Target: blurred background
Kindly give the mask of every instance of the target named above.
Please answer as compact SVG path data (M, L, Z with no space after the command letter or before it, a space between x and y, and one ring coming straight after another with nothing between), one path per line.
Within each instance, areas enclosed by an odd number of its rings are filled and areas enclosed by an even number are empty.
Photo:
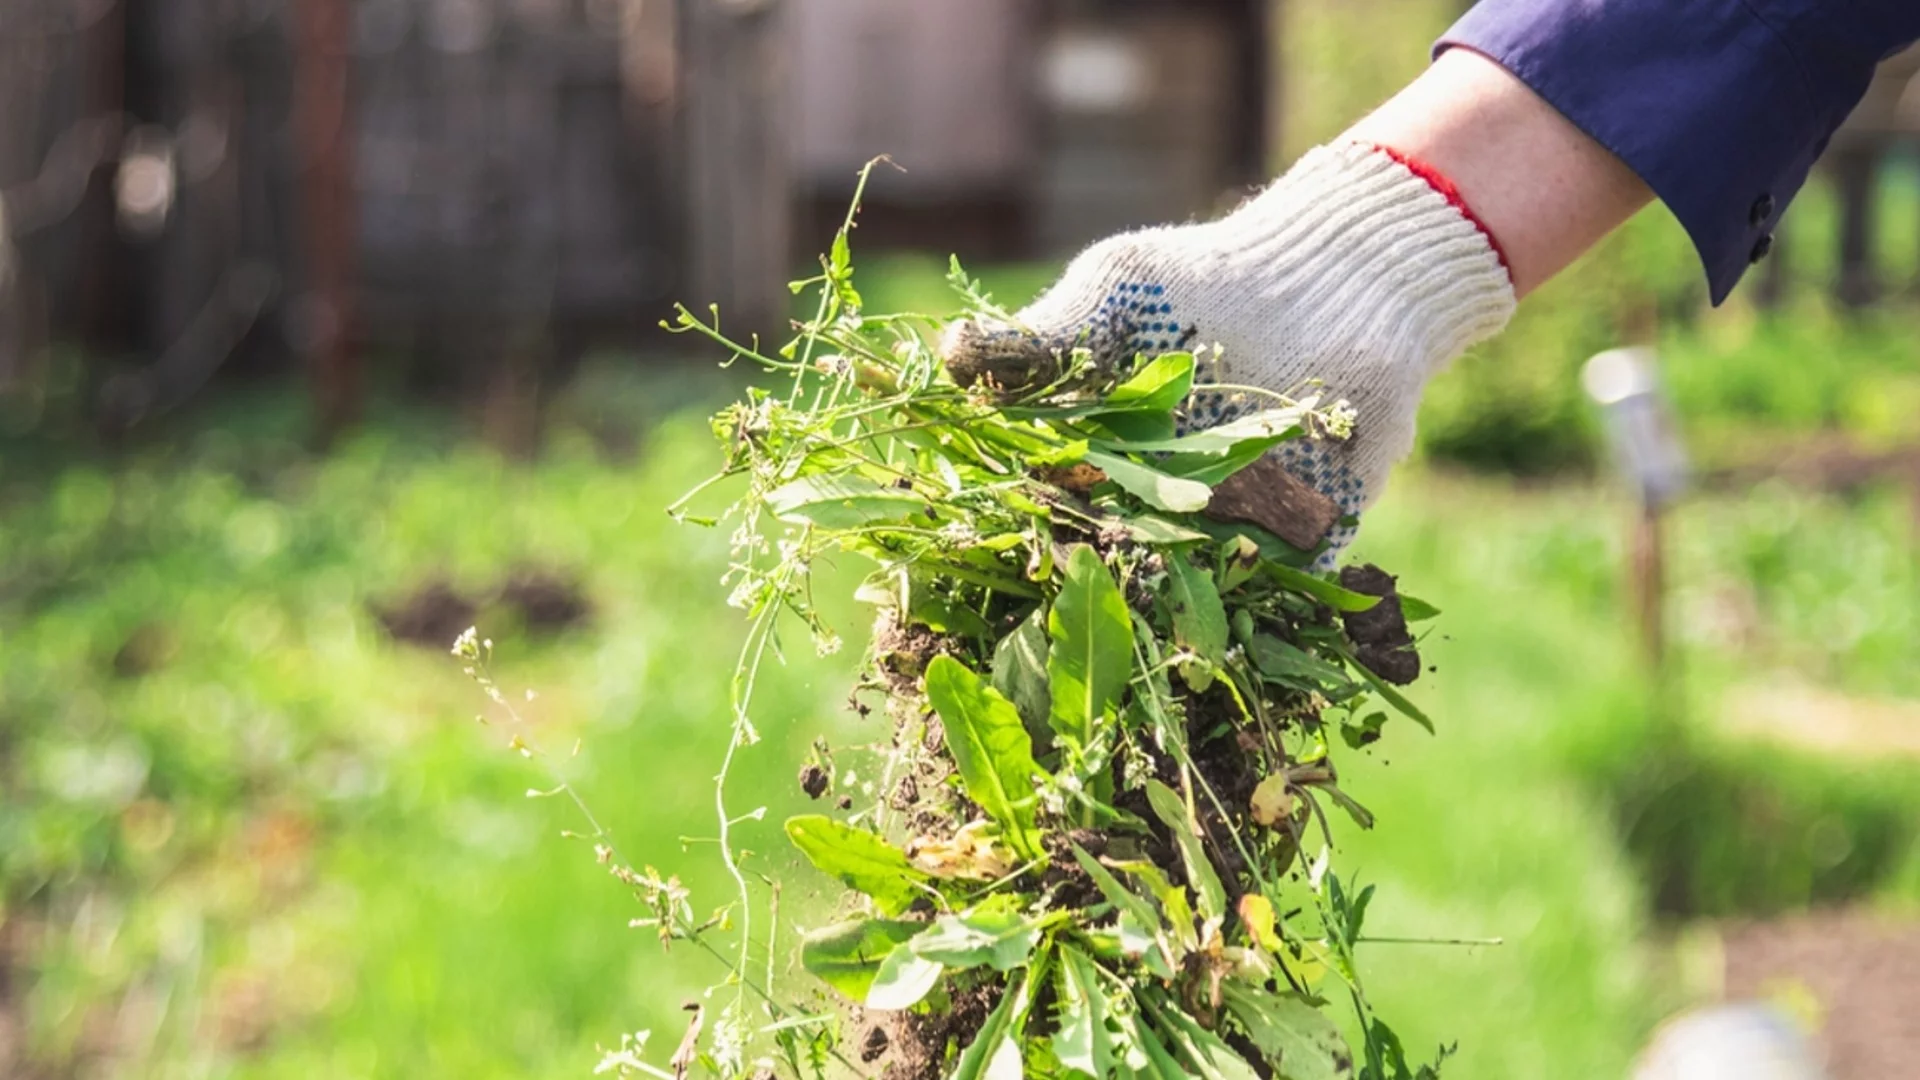
M719 972L691 951L664 962L634 903L562 829L579 825L516 754L446 650L472 623L498 643L501 677L546 745L581 749L557 762L638 863L684 870L700 911L723 903L709 814L739 614L723 605L724 535L671 525L661 509L719 461L703 419L750 377L656 328L674 300L720 304L725 326L779 333L867 158L884 152L853 247L870 310L952 311L941 280L950 251L1017 305L1080 244L1122 227L1213 213L1406 82L1463 3L1447 0L5 0L0 3L0 1074L8 1077L583 1076L621 1032L652 1028L669 1053L692 997ZM1737 297L1716 311L1678 225L1655 207L1526 304L1510 330L1444 375L1423 412L1419 458L1401 472L1355 548L1444 610L1417 693L1441 732L1396 731L1349 784L1381 817L1376 833L1346 837L1379 895L1369 925L1382 936L1504 938L1502 947L1371 945L1370 990L1416 1048L1458 1039L1461 1078L1619 1077L1652 1027L1684 1004L1750 996L1780 1001L1822 1034L1836 1078L1910 1075L1920 1037L1920 317L1920 60L1891 59ZM853 650L824 660L794 655L762 692L763 742L736 771L736 802L768 801L768 822L736 829L769 873L788 864L775 823L804 801L791 776L808 743L873 738L843 710ZM1590 400L1579 376L1589 356L1628 344L1657 358L1654 426ZM1615 462L1678 462L1687 469L1622 475ZM1670 444L1609 443L1666 425Z

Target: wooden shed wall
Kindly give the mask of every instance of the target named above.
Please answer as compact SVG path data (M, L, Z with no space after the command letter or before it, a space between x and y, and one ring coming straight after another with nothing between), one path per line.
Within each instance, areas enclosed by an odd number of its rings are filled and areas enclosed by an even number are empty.
M406 334L419 319L527 317L599 331L653 324L674 289L683 242L675 181L672 73L645 70L671 61L671 5L574 0L111 0L8 0L0 16L0 176L23 257L49 296L56 329L153 354L185 334L237 265L268 273L276 288L262 319L299 350L303 266L313 239L302 235L302 187L317 151L299 118L303 10L333 7L350 17L347 137L354 267L369 335ZM166 163L173 187L158 229L131 228L114 210L113 163L142 152ZM640 35L669 43L666 50L633 46Z
M678 217L673 211L672 154L664 127L632 115L623 85L622 29L615 4L515 3L497 0L425 6L394 0L375 0L362 6L355 67L357 190L363 270L370 314L381 320L441 311L458 316L516 314L593 322L630 322L640 307L663 304L675 281Z

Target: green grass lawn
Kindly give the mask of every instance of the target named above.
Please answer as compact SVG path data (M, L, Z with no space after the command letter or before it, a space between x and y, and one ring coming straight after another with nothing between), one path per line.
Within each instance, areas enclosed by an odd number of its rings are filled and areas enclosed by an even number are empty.
M565 800L524 797L553 781L514 752L445 646L393 643L371 612L438 580L475 599L517 707L635 864L683 870L701 911L728 900L713 852L713 775L726 738L726 682L744 625L723 602L724 532L671 525L660 509L716 460L697 405L648 430L632 460L615 459L565 424L538 466L508 464L412 413L391 414L323 459L269 436L287 403L270 399L195 418L196 430L120 458L0 465L0 831L11 998L33 1060L55 1070L78 1059L123 1076L582 1076L622 1031L653 1028L668 1054L685 1016L677 1010L720 970L686 947L663 959L631 900L563 830L581 827ZM1735 845L1748 819L1728 810L1698 836L1667 829L1696 779L1727 799L1790 769L1815 803L1854 781L1853 771L1722 750L1691 719L1670 730L1652 717L1618 588L1625 508L1587 489L1514 490L1414 471L1400 477L1357 548L1446 612L1425 647L1437 671L1417 687L1441 733L1397 725L1348 786L1381 816L1377 832L1348 838L1380 894L1370 928L1381 936L1505 938L1504 946L1372 945L1370 990L1416 1045L1460 1040L1455 1076L1616 1076L1648 1027L1679 999L1647 942L1654 876L1701 858L1733 886L1721 906L1862 895L1892 902L1915 896L1911 784L1876 781L1842 813L1842 875L1818 851L1757 866ZM1688 629L1686 701L1704 714L1722 686L1786 665L1832 685L1888 694L1920 693L1905 662L1920 606L1904 501L1893 495L1853 503L1767 491L1691 507L1678 520L1677 622L1691 627L1703 598L1740 590L1770 632L1759 651ZM791 777L813 737L862 738L842 707L861 619L843 604L850 649L824 661L799 645L762 693L763 742L736 769L729 800L735 814L766 804L767 820L741 827L763 870L791 867L775 824L801 800ZM579 579L592 613L577 627L537 633L488 593L528 566ZM798 876L785 901L804 917L814 883Z

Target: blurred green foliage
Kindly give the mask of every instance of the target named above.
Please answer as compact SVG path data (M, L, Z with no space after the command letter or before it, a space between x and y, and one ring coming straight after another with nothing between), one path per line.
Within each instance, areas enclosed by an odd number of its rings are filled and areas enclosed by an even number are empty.
M508 751L504 732L473 722L485 704L446 652L466 618L479 621L514 661L508 679L542 691L521 709L597 800L635 862L679 863L679 837L707 833L709 758L724 742L725 677L738 626L718 594L725 539L671 527L659 509L710 464L710 439L697 421L673 424L647 440L641 469L568 426L538 469L516 466L461 440L432 412L389 413L322 459L270 433L300 430L298 396L280 393L182 419L177 435L125 454L52 459L9 445L0 477L0 926L5 938L0 1073L137 1075L579 1075L636 1015L633 1003L672 997L651 964L656 945L624 927L634 908L581 844L557 836L577 824L557 801L521 802L546 776ZM578 585L590 608L583 622L550 630L532 628L501 586L534 573ZM845 688L799 661L774 679L775 699L830 724ZM776 730L745 783L775 802L790 790L775 780L817 730L812 723ZM375 613L407 610L427 641L394 642ZM647 392L662 402L714 379L682 375ZM433 600L435 582L476 609ZM759 849L785 851L772 832Z
M578 824L561 802L521 798L548 776L512 753L440 641L396 642L377 613L465 614L497 642L503 681L540 691L524 710L636 865L701 866L739 614L723 606L724 537L670 526L659 510L716 460L702 415L738 387L719 379L598 365L559 403L543 460L517 465L469 443L449 416L390 405L324 458L289 441L305 424L291 388L218 400L113 453L50 419L79 389L57 379L50 400L0 403L0 588L0 1072L175 1077L581 1076L620 1032L646 1027L671 1046L701 973L661 966L632 901L563 830ZM1423 650L1438 670L1415 689L1441 735L1362 766L1380 829L1348 838L1382 898L1369 923L1381 936L1504 936L1500 948L1374 945L1372 993L1418 1046L1458 1037L1461 1077L1620 1076L1639 1039L1677 998L1642 944L1653 918L1847 901L1920 906L1920 766L1748 744L1719 730L1726 692L1789 674L1848 694L1920 697L1920 561L1909 493L1881 488L1836 496L1777 487L1692 501L1676 513L1671 581L1683 692L1662 714L1638 668L1622 572L1628 507L1589 487L1510 487L1419 467L1400 474L1357 547L1445 611ZM1591 470L1599 435L1576 378L1588 355L1643 333L1660 343L1667 382L1697 457L1729 460L1836 431L1871 447L1911 438L1920 389L1907 309L1844 318L1817 296L1832 273L1833 205L1818 183L1792 209L1781 246L1800 283L1771 316L1740 300L1709 314L1686 238L1653 209L1523 306L1509 333L1458 363L1434 385L1420 423L1427 460L1533 474ZM1287 5L1289 152L1325 138L1413 74L1449 12L1424 0ZM761 792L774 822L800 804L791 769L812 737L867 738L842 711L851 655L824 661L799 648L765 688L768 740L741 763L736 801ZM937 259L866 260L871 308L948 310ZM1920 265L1920 187L1910 163L1890 171L1882 236L1895 285ZM586 618L545 628L504 587L531 573L578 586ZM1021 266L988 275L1003 302L1017 306L1051 278L1051 266ZM745 822L770 874L790 867L776 830ZM717 866L691 876L697 910L720 903ZM808 912L814 883L794 875L788 910ZM438 583L472 610L430 602Z
M699 404L650 424L672 402L732 391L694 378L610 376L603 368L561 408L547 457L518 466L465 442L434 413L389 410L328 457L313 457L273 433L298 429L292 395L230 401L118 456L6 454L0 492L0 875L10 971L5 1002L39 1067L135 1076L579 1076L624 1029L675 1039L700 965L660 966L652 936L625 928L637 906L562 829L579 825L559 800L522 800L548 776L510 752L441 642L394 642L376 616L445 583L498 645L503 681L540 691L522 710L636 863L694 868L695 907L707 911L726 895L695 837L711 835L711 768L724 742L725 681L742 628L718 586L725 536L669 526L658 510L715 460ZM1920 694L1907 648L1920 621L1911 524L1898 491L1851 500L1779 490L1690 505L1677 520L1677 610L1690 686L1686 741L1657 729L1635 668L1619 576L1625 507L1579 488L1530 493L1412 470L1370 519L1357 555L1392 567L1446 614L1424 647L1439 671L1417 688L1442 734L1365 765L1382 827L1352 840L1384 900L1371 921L1382 936L1505 936L1498 949L1375 945L1376 992L1419 1044L1459 1036L1463 1076L1614 1075L1669 998L1638 945L1652 906L1678 880L1693 910L1765 909L1815 899L1920 900L1913 770L1806 761L1804 753L1740 750L1711 724L1721 690L1789 669L1861 693ZM791 772L809 740L864 738L843 709L850 660L793 649L767 688L768 741L747 754L734 799L767 801L774 822L802 804ZM590 614L560 629L532 628L499 586L531 568L579 584ZM632 401L637 447L603 437L610 402ZM748 821L763 872L789 868L778 836ZM818 884L797 872L785 902L805 922ZM1728 630L1730 607L1754 632Z

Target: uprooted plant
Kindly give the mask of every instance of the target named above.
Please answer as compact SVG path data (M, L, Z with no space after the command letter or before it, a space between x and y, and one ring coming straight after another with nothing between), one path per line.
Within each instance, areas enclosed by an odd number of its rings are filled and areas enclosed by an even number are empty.
M690 938L728 959L733 973L713 1019L689 1032L666 1072L627 1045L606 1066L634 1074L683 1077L696 1063L720 1076L867 1074L903 1079L1095 1076L1413 1080L1437 1074L1413 1066L1364 996L1356 954L1372 888L1353 889L1334 867L1330 812L1373 821L1341 784L1335 758L1379 739L1388 707L1431 727L1395 688L1420 669L1406 623L1435 614L1373 567L1348 567L1337 578L1311 570L1337 512L1279 468L1267 452L1288 439L1339 437L1350 418L1317 402L1213 383L1196 392L1253 395L1264 408L1212 430L1182 431L1204 357L1168 352L1105 371L1070 349L1032 386L997 372L963 386L939 360L935 319L865 313L852 279L847 219L822 267L818 312L782 350L764 352L683 309L672 328L703 335L784 378L714 417L726 465L672 511L685 519L732 526L731 601L752 619L734 683L733 736L719 783L719 850L739 893L723 914L700 921L678 880L614 865L647 902L663 942ZM819 750L800 775L809 796L834 792L833 812L791 818L785 831L809 862L850 889L829 925L804 935L798 961L838 999L834 1010L778 1003L773 925L755 918L756 890L729 834L725 768L756 738L753 688L784 624L797 618L824 651L839 642L815 606L813 567L830 552L856 552L876 565L856 594L878 611L854 706L889 723L855 785L834 782L852 764ZM689 507L729 477L746 489L724 512L700 519ZM955 265L951 278L970 314L1006 318ZM1351 1008L1363 1046L1351 1052L1329 1010Z

